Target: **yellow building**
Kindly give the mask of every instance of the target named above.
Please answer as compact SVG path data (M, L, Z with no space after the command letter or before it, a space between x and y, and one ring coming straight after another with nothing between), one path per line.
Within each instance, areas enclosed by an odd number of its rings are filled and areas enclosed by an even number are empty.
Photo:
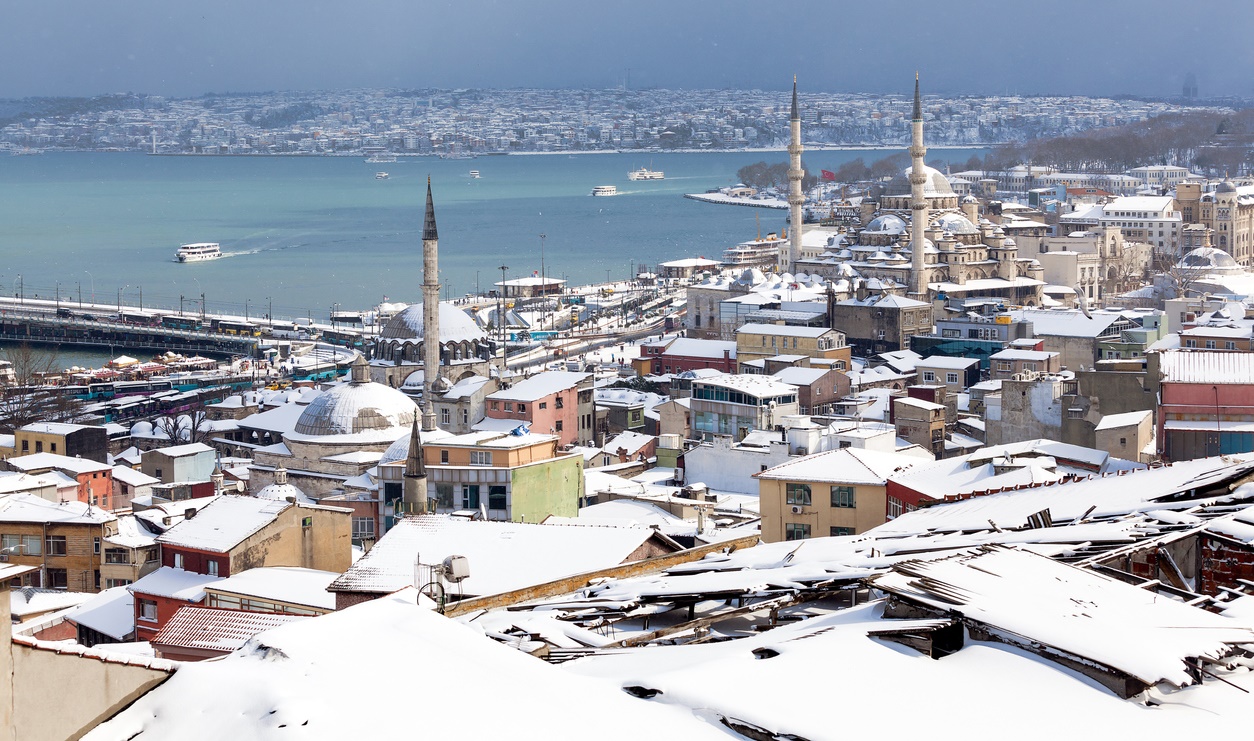
M851 448L842 448L793 459L753 475L758 479L763 541L773 542L821 537L859 534L885 522L887 509L886 480L894 473L905 470L925 459L903 454Z
M795 355L838 361L836 367L839 371L850 368L851 350L842 331L831 328L751 323L736 329L737 357L738 363L784 355Z

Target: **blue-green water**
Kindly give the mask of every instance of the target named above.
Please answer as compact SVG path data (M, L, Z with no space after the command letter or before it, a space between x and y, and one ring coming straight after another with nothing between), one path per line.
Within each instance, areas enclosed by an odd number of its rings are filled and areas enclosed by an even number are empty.
M53 297L114 304L121 288L123 303L157 308L178 308L181 294L189 306L203 291L210 311L264 315L272 304L275 317L304 316L325 319L332 305L367 309L387 297L394 301L418 301L421 276L420 233L427 175L432 176L440 242L441 278L452 296L490 288L505 264L513 278L541 269L541 233L547 274L579 283L627 278L631 262L647 264L696 255L717 257L725 247L756 236L755 216L764 231L783 228L785 212L703 204L680 196L732 183L738 167L758 161L783 162L784 152L497 156L466 160L403 158L398 163L370 164L360 157L156 157L130 153L51 153L34 157L0 157L0 294ZM219 241L227 258L201 264L179 264L172 258L180 242ZM810 152L805 156L808 168L833 170L857 156L871 161L898 150ZM666 171L665 181L630 182L626 173L643 165ZM616 184L619 197L591 198L592 186ZM961 163L977 150L934 151L936 155ZM390 179L376 180L378 170L387 170ZM480 179L469 178L471 168L483 173Z

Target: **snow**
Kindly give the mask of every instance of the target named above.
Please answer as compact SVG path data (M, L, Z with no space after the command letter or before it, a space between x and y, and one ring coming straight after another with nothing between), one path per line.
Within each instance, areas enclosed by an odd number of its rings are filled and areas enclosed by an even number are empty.
M922 461L918 458L893 452L885 452L847 447L795 458L754 475L758 479L870 485L885 486L886 479L896 473L908 469Z
M225 553L248 537L276 520L277 515L292 505L285 501L273 501L246 496L223 495L214 498L200 507L193 518L183 520L158 537L158 542L164 545L179 546L221 553Z
M115 520L114 515L97 507L82 502L50 502L34 495L22 493L14 493L0 497L0 522L46 523L51 524L98 524Z
M1095 427L1095 431L1099 431L1111 429L1115 429L1138 424L1142 422L1146 417L1152 414L1152 410L1143 410L1118 414L1104 415Z
M425 564L434 564L453 554L465 556L469 561L471 575L459 587L465 595L486 595L509 591L575 574L620 565L653 534L651 530L597 526L547 525L493 521L473 521L441 515L431 515L401 520L360 560L330 585L337 592L389 592L414 584L416 556Z
M493 400L506 400L526 402L540 401L554 394L569 390L573 394L577 385L590 377L587 373L564 371L546 371L514 384L510 389L503 389L490 394L487 398ZM570 399L567 403L573 403L575 399Z
M335 596L326 590L330 583L339 577L340 573L295 567L260 567L241 572L210 585L210 591L256 597L268 600L329 610L335 610Z
M179 609L162 627L158 634L151 639L151 643L156 645L227 652L240 648L259 633L272 628L310 618L303 616L224 610L187 606Z
M416 606L414 590L407 591L327 615L285 625L258 635L238 651L218 660L182 665L175 676L84 737L90 741L174 739L185 741L232 739L263 741L271 739L396 738L512 738L636 740L665 734L693 741L730 738L725 729L681 707L641 701L622 692L618 684L577 676L483 637L479 632ZM396 695L385 712L354 711L350 702L337 701L365 670L376 687L405 687L405 698Z
M135 618L132 593L124 586L107 589L87 600L65 615L65 619L116 639L124 639L133 632Z
M105 542L110 545L133 549L154 545L158 532L149 527L149 523L138 518L134 515L123 515L118 518L116 533L105 537Z
M10 606L13 617L23 620L29 616L49 613L54 611L77 606L91 599L94 595L87 593L47 589L31 588L14 589L10 593Z
M195 602L203 600L205 596L204 586L223 580L219 577L210 576L163 566L125 588L133 594L143 594Z

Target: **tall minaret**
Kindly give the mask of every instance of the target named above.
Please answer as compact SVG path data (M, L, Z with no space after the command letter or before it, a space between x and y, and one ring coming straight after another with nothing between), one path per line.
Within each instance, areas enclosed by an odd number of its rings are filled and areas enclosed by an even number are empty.
M802 189L802 181L804 174L802 167L801 119L799 113L796 76L794 74L790 122L790 142L788 149L790 164L788 172L789 186L790 225L788 255L784 269L795 274L802 252L802 230L804 197Z
M404 472L402 496L406 511L410 513L425 513L427 509L427 474L425 466L425 454L421 444L421 440L417 420L415 420L412 427L409 447Z
M423 255L423 363L424 375L422 429L430 432L436 429L436 420L433 403L436 380L439 374L439 292L440 288L438 272L438 237L434 213L430 175L427 186L425 218L422 237Z
M927 178L924 161L926 150L923 141L923 120L919 87L919 77L916 71L912 121L912 141L909 151L912 160L910 180L911 186L911 207L912 211L911 234L912 266L910 276L909 297L926 301L927 284L925 278L925 236L929 219L928 205L924 193L924 186Z

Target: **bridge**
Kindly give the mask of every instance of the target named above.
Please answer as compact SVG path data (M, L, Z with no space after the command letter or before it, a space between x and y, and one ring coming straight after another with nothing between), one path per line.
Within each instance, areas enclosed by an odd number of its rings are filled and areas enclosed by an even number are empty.
M233 322L233 317L214 317L186 314L187 321L173 321L171 326L160 325L161 315L126 306L118 307L97 305L73 306L69 303L0 297L0 342L60 345L74 345L107 348L112 352L117 348L151 350L155 352L173 351L183 354L236 355L257 356L262 338L240 328L242 322ZM165 314L172 317L185 315Z

